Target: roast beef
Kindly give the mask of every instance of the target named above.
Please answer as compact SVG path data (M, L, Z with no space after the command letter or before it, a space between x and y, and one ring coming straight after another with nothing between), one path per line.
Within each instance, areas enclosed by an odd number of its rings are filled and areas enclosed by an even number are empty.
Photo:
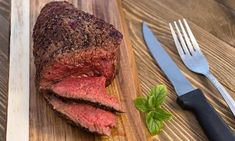
M50 2L43 7L38 17L33 30L33 47L34 61L36 68L36 86L44 96L48 102L52 106L55 111L74 124L79 125L93 132L106 135L110 135L112 126L113 128L116 124L116 117L114 111L122 111L121 107L116 98L107 94L104 88L109 85L114 78L118 70L119 56L119 49L122 39L122 34L111 25L100 19L95 17L92 15L77 9L71 4L67 2L56 2ZM112 109L112 112L108 110L105 108Z
M38 17L33 30L33 37L34 45L33 53L35 57L36 73L36 81L39 88L47 87L54 83L59 81L64 78L71 75L84 76L104 76L106 79L106 85L110 84L114 77L118 67L119 46L122 40L122 34L111 25L100 19L99 19L92 15L77 9L71 4L67 2L50 2L44 6Z
M111 112L100 109L86 104L80 103L67 103L52 95L45 94L44 96L48 102L56 112L64 118L69 122L78 126L80 126L90 131L90 132L94 132L100 134L109 136L111 133L111 129L116 126L117 120L115 115Z
M106 78L102 76L100 77L84 77L70 76L51 86L49 90L51 92L60 97L76 101L81 101L92 102L89 104L95 103L102 108L103 107L120 112L122 111L122 110L119 103L116 98L111 96L106 93L105 84L105 82Z

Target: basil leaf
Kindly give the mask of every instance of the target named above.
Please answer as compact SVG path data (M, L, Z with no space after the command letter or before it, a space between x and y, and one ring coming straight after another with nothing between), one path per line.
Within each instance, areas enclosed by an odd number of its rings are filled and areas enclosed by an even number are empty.
M147 113L146 118L146 122L147 122L152 118L154 117L154 113L155 112L151 111Z
M158 92L156 92L157 86L155 86L150 90L149 95L149 96L154 95Z
M155 120L156 129L157 129L156 133L155 134L159 133L163 128L163 121Z
M148 113L146 117L146 122L149 132L153 135L154 135L160 132L163 127L163 121L162 121L155 119L154 118L154 112L152 111Z
M153 112L152 111L150 112L146 115L146 122L148 129L151 134L156 134L158 130L156 127L157 127L154 120L153 116L154 116Z
M148 98L148 107L151 109L155 108L155 97L156 96L152 95Z
M155 96L155 106L156 108L160 106L164 101L166 97L167 93L167 90L165 86L163 85L158 85L156 88L155 93L156 91Z
M157 108L154 112L153 114L154 114L153 118L154 116L154 119L161 120L159 121L167 120L171 119L172 116L171 113L170 113L165 110L161 108Z
M152 135L156 134L162 130L163 126L163 122L171 118L171 113L170 113L165 110L161 108L161 105L164 101L166 97L167 91L165 86L163 85L159 85L154 87L153 87L149 93L150 94L145 97L140 97L136 98L134 102L137 109L142 112L147 113L145 116L145 120L147 127L149 131Z
M147 112L148 110L147 103L147 99L144 97L139 97L137 98L136 98L134 102L135 106L139 111L143 112Z

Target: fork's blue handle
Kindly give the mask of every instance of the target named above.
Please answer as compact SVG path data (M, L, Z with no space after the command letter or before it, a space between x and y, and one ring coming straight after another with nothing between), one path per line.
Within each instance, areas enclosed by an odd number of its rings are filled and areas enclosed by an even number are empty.
M202 90L197 89L188 93L178 97L177 101L180 105L181 107L185 109L190 110L195 114L200 124L210 141L235 141L235 135L233 132L227 125L219 116L213 108L208 102L201 91Z

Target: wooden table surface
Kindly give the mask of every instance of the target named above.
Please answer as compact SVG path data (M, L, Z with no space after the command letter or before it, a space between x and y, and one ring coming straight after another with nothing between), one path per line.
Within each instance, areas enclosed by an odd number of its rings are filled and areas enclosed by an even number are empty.
M164 106L165 108L173 113L173 119L167 122L163 131L154 139L158 140L207 140L207 139L201 128L193 115L189 112L184 111L177 105L175 92L169 82L150 56L144 43L141 31L141 23L143 20L147 22L153 30L165 49L175 61L195 87L201 88L209 101L230 127L235 131L235 119L220 95L212 85L202 76L200 76L189 71L182 63L177 53L168 25L168 23L183 17L187 19L198 42L209 62L212 72L225 87L235 100L235 14L235 1L231 0L150 0L146 1L132 0L123 0L122 5L129 31L130 36L134 50L138 74L140 81L143 94L146 94L153 85L158 84L163 84L167 85L169 92L168 97ZM5 139L6 120L7 100L8 66L9 36L10 2L10 0L0 0L0 141Z
M0 140L3 141L5 138L6 121L7 105L7 95L8 77L8 65L9 67L8 60L9 42L9 30L10 12L10 0L0 0Z

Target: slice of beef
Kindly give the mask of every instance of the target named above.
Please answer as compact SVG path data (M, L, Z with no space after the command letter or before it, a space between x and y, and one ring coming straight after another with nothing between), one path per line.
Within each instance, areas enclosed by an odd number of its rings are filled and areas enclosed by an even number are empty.
M119 47L122 40L122 34L111 25L102 20L95 17L76 8L71 4L67 2L60 2L51 2L45 5L38 17L33 30L33 39L34 43L33 48L33 53L35 57L36 73L36 80L38 88L43 88L57 82L70 75L85 76L102 76L106 77L106 86L110 83L114 77L118 67Z
M53 92L56 95L63 98L78 101L86 101L97 104L101 107L105 106L106 108L120 112L122 112L121 106L116 98L111 96L106 93L105 84L106 78L102 76L100 77L82 77L70 76L72 77L68 77L57 83L52 85L49 90L49 91Z
M111 112L100 109L87 104L77 103L67 103L52 95L45 94L44 96L48 102L56 112L60 114L63 118L67 119L68 122L73 123L73 125L75 125L83 127L91 132L94 132L102 135L106 135L110 136L111 133L111 129L116 126L117 120L115 115Z

